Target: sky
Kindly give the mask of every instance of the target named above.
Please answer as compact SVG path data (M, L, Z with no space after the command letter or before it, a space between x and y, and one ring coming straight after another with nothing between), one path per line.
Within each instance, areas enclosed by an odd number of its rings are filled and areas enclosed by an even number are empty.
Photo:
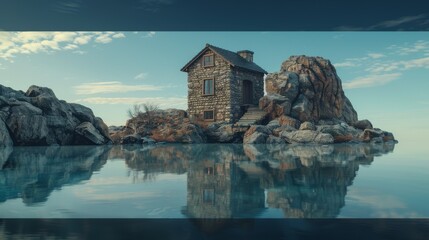
M358 113L359 119L369 119L375 126L394 133L398 140L410 144L424 141L429 133L427 126L429 119L429 82L427 78L429 71L429 32L268 32L169 32L0 32L0 84L24 91L31 85L45 86L51 88L59 99L82 104L89 107L109 125L124 125L127 119L127 110L137 103L156 103L162 108L187 108L187 74L179 70L208 43L232 51L251 50L255 52L254 61L270 73L280 70L281 63L292 55L320 56L330 60L336 68L338 76L342 79L344 91Z

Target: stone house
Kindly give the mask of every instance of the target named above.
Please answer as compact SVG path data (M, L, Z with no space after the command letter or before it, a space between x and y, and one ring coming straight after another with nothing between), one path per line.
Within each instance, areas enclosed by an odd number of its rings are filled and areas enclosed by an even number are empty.
M258 105L259 100L264 94L264 74L268 73L259 66L253 62L253 52L248 50L234 52L207 44L204 48L180 70L188 73L188 113L190 118L196 122L208 122L225 121L231 123L236 122L246 111L249 106L254 106Z

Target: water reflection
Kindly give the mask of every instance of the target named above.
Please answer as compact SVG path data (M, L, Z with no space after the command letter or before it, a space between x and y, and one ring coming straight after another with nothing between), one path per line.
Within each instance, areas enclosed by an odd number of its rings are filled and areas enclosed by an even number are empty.
M0 203L10 199L21 198L26 205L31 205L47 201L50 194L54 189L59 189L66 184L77 184L82 181L90 179L94 171L98 171L106 162L108 155L109 148L102 146L87 146L83 147L26 147L6 148L1 151L0 160L1 167L0 176Z
M135 146L89 147L47 147L3 149L0 155L0 202L21 197L27 206L47 201L51 192L67 184L77 184L90 179L94 171L99 171L108 159L124 159L134 182L156 181L158 175L166 173L177 174L187 173L187 192L186 207L179 209L186 218L250 218L257 217L269 208L281 209L284 217L303 218L315 218L336 217L344 205L348 187L352 184L360 165L369 165L377 156L393 151L394 145L344 144L320 146L284 145L228 145L207 144L203 145L163 145L147 147Z
M193 218L220 218L255 217L267 208L278 208L283 211L284 217L307 218L336 217L344 204L348 186L352 184L360 165L369 165L375 157L393 151L395 145L389 144L382 145L360 144L339 144L322 146L284 145L170 145L146 149L138 147L125 149L121 152L129 167L134 170L134 175L141 173L143 180L156 178L156 174L166 172L179 174L187 170L187 206L182 211L185 216Z

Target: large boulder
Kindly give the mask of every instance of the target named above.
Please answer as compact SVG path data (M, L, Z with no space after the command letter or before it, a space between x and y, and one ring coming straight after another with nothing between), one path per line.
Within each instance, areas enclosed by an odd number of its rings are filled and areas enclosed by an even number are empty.
M361 131L350 126L344 123L340 124L326 125L318 125L316 130L322 133L326 133L332 135L335 143L348 142L354 140L359 140L362 131Z
M316 122L321 119L336 119L344 121L351 125L357 121L357 114L352 105L345 95L342 87L341 80L337 75L334 66L327 60L320 57L292 56L283 63L279 72L268 74L266 78L266 87L267 95L260 102L260 107L271 114L268 115L273 119L283 114L292 116L302 122L309 121ZM284 110L277 110L282 108L283 106Z
M222 123L214 123L209 125L205 131L208 141L211 142L224 143L228 143L240 141L240 137L238 133L233 129L233 124L225 123L220 122Z
M258 125L252 125L245 133L243 139L243 143L246 144L264 144L266 143L268 138L271 133L271 132L266 126Z
M76 141L77 144L81 143L86 145L90 144L99 145L107 143L107 139L102 135L100 133L90 122L84 122L80 124L80 125L76 127L75 131L78 135L82 136L81 137L77 143Z
M366 119L364 120L360 120L355 122L353 125L355 128L363 130L368 129L372 129L373 127L372 123L368 120Z
M13 146L13 142L10 136L6 125L3 121L4 120L0 120L0 148L4 147L8 147Z
M281 133L281 136L286 142L291 143L308 143L323 144L327 144L334 143L334 139L330 134L322 133L317 131L309 130L298 130L291 132L285 131Z
M292 105L291 104L291 100L286 97L279 94L269 94L259 99L259 108L265 110L268 114L269 119L274 119L281 116L285 115L289 115L291 110Z
M42 114L42 110L34 106L27 102L20 102L20 105L11 107L10 110L10 114L6 122L9 130L9 133L14 141L14 145L46 145L46 138L48 134L47 122L45 117Z
M287 116L282 116L278 118L277 117L278 123L279 121L280 126L289 126L294 128L297 129L300 127L300 121L294 118Z

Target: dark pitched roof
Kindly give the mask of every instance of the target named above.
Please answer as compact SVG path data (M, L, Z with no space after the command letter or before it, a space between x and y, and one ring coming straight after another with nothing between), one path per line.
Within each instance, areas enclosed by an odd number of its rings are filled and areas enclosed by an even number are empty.
M186 72L188 67L196 61L200 56L204 54L205 51L209 49L219 55L231 65L235 67L237 67L253 71L262 73L267 74L267 72L259 66L253 62L250 62L243 58L235 52L234 52L207 44L206 43L206 47L199 52L195 57L184 66L181 70L182 71Z

